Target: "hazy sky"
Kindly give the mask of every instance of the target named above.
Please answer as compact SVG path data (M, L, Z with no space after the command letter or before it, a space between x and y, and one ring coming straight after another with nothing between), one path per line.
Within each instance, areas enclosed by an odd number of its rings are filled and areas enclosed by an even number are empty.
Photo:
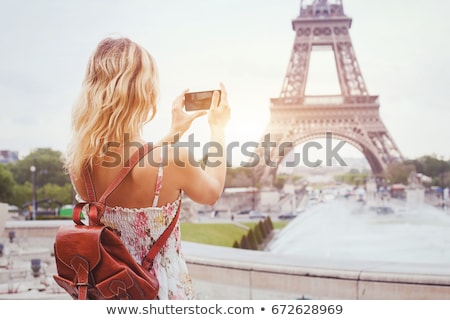
M23 157L35 148L46 147L64 151L69 138L71 109L83 78L88 58L99 41L109 35L121 35L129 37L146 47L156 60L160 72L161 92L157 117L145 129L145 138L152 141L163 135L169 128L169 111L172 101L183 89L202 90L217 88L220 81L226 84L232 109L232 117L227 134L228 141L258 141L269 119L269 99L279 95L286 71L294 39L291 22L300 12L300 0L122 0L1 0L0 23L0 36L2 49L0 53L0 149L18 150ZM450 157L450 49L448 37L450 33L450 3L446 0L415 1L399 0L395 1L381 0L373 1L343 0L346 15L353 18L350 34L363 75L370 94L380 96L380 115L401 151L408 159L427 154ZM195 121L193 131L198 135L205 135L206 117Z

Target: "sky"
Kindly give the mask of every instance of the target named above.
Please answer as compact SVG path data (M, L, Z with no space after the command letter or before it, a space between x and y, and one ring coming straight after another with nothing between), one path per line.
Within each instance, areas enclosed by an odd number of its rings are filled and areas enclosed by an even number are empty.
M295 36L290 23L300 12L300 0L126 0L0 0L0 46L0 150L16 150L22 158L37 148L50 148L64 152L70 136L70 117L73 104L79 91L89 57L100 40L108 36L126 36L144 46L155 58L160 75L160 95L157 117L144 128L144 138L152 142L163 136L169 129L171 103L187 87L190 91L216 89L222 81L227 89L232 115L226 134L228 143L236 141L241 145L247 141L259 141L269 120L270 99L279 96L291 53ZM373 1L343 0L345 13L353 19L350 35L369 94L380 96L380 116L405 158L415 158L425 155L435 155L450 160L450 48L448 38L450 31L450 3L446 0L415 1L399 0L395 1L381 0ZM204 117L196 120L187 135L194 133L197 140L207 141L208 133L207 121ZM349 147L348 155L363 155Z

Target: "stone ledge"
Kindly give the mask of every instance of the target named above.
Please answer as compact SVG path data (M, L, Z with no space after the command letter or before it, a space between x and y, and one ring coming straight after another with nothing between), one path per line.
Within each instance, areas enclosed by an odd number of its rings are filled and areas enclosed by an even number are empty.
M368 261L346 261L310 259L274 254L266 252L220 247L191 243L184 243L184 250L193 279L198 281L200 295L211 297L217 293L223 299L249 299L260 297L257 299L297 299L301 298L318 299L450 299L450 265L413 264L388 263Z
M182 243L183 248L199 299L403 299L450 299L450 265L416 264L409 264L369 261L314 259L275 254L268 252L229 248L186 242ZM7 221L3 237L6 241L9 230L14 230L18 239L25 245L35 249L50 248L58 228L62 225L74 223L71 221ZM37 298L48 299L48 294L39 292ZM53 257L47 257L48 261L52 262ZM62 297L67 298L63 292ZM6 298L3 294L1 299Z

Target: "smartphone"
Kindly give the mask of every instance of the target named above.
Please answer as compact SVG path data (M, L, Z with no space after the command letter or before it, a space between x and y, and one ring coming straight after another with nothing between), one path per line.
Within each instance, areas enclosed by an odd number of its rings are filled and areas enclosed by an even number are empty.
M209 110L211 105L212 98L214 91L218 91L219 93L219 102L220 100L220 95L221 91L219 90L211 90L209 91L193 92L189 92L185 94L185 109L186 111Z

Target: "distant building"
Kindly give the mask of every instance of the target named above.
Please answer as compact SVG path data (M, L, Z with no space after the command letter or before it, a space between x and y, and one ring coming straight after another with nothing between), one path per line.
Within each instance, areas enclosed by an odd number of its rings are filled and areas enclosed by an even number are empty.
M19 160L19 155L18 151L2 150L0 150L0 163L6 164L7 163L13 163Z

